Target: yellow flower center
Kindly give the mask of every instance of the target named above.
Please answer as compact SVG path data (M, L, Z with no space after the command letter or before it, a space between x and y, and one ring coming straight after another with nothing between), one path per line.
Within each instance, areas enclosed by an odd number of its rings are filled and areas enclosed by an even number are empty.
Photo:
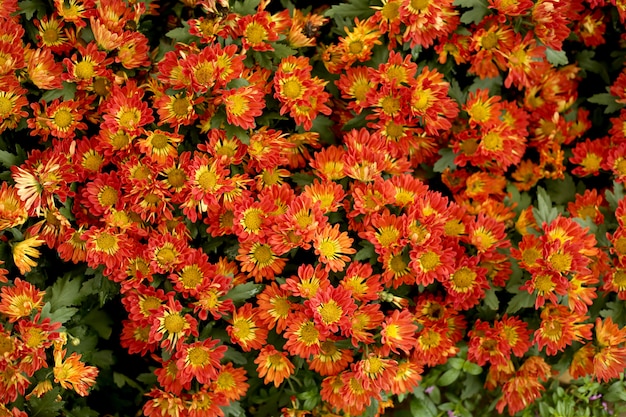
M111 146L112 146L114 150L118 150L122 149L128 145L130 141L130 139L128 135L122 131L112 134L109 138L109 142Z
M142 180L147 179L151 177L151 171L149 167L145 165L141 164L135 166L131 171L132 178L139 180Z
M460 220L453 219L453 220L448 221L444 226L444 230L447 236L458 236L464 233L465 232L465 228L464 223Z
M186 288L195 288L202 283L204 277L200 268L196 265L191 265L184 268L183 269L180 276L181 281Z
M244 319L238 319L233 323L233 327L234 333L237 338L241 340L245 340L253 336L251 324L248 320Z
M432 100L432 96L431 91L427 89L428 90L416 90L413 94L412 107L417 111L423 111L430 107L430 104Z
M186 175L183 169L177 168L172 168L167 174L167 180L172 187L178 188L183 186L186 180Z
M430 4L430 0L411 0L410 3L410 8L414 10L421 11L422 11L428 8Z
M153 310L157 309L162 306L162 302L159 298L152 296L146 296L140 303L140 310L145 317L149 316Z
M578 210L578 215L577 217L584 219L588 217L592 219L594 219L596 215L596 209L595 207L591 205L587 205Z
M0 115L4 118L6 118L10 113L13 107L12 101L3 96L0 96Z
M365 100L367 93L371 90L372 86L370 84L368 80L359 80L354 84L352 89L352 93L357 101L361 101Z
M549 275L538 275L535 279L534 285L539 294L541 295L549 293L554 290L555 286L556 286L552 279Z
M75 65L74 72L77 78L82 79L91 79L94 75L94 64L88 61L83 60Z
M549 256L548 261L554 270L561 273L569 271L571 267L572 260L573 258L571 254L565 253L556 253Z
M159 133L157 133L151 136L150 143L153 149L159 150L163 150L167 147L169 143L169 139L166 135Z
M381 100L381 107L384 113L388 115L395 115L401 108L400 104L400 100L396 97L391 96L387 96Z
M39 329L35 328L30 328L27 332L28 336L27 338L26 345L30 348L35 349L39 347L41 343L47 339L46 335Z
M385 128L386 134L386 136L392 139L397 140L404 136L404 127L400 124L396 123L393 121L389 121L386 126Z
M543 333L546 337L552 341L558 341L563 336L562 325L556 320L545 322L545 326L543 326Z
M14 344L11 338L7 336L1 335L0 336L0 357L2 357L10 355L14 350Z
M619 254L625 254L626 252L626 237L620 237L614 242L613 246Z
M387 20L392 20L396 19L399 15L399 12L400 2L392 1L394 2L388 2L382 7L381 12L382 16Z
M115 205L118 201L119 197L117 190L110 186L104 186L98 195L98 200L100 204L104 207L111 207Z
M372 375L375 375L384 370L385 368L383 361L380 358L376 357L370 357L365 361L364 366L365 372Z
M263 266L268 265L272 261L273 255L270 246L266 244L259 244L254 250L252 254L257 264Z
M364 45L362 41L358 40L351 41L348 48L350 53L357 55L363 51L364 47Z
M535 248L531 247L523 251L521 259L525 264L529 266L534 265L541 255L541 252Z
M189 99L185 97L179 97L181 98L176 98L172 101L171 106L173 113L177 116L181 117L189 115L191 105Z
M96 95L103 97L105 97L109 94L111 82L105 77L96 77L94 81L93 80L92 88Z
M44 44L53 45L59 40L59 33L57 29L55 28L48 28L43 31L42 35L42 39Z
M419 341L421 345L428 349L439 346L441 340L441 336L438 332L427 330L420 336Z
M476 121L480 123L488 120L490 116L490 111L484 104L479 102L473 105L468 111L471 117Z
M283 365L285 365L283 361L284 358L282 354L278 353L268 356L268 361L271 367L278 368L282 368L286 367Z
M626 175L626 158L620 158L618 162L614 166L616 170L621 175Z
M197 178L197 182L201 189L205 191L215 190L217 183L218 179L217 174L208 170L203 170Z
M622 291L626 290L626 271L622 270L617 270L613 275L613 281L614 285L618 288L618 291Z
M385 327L386 338L389 339L398 339L400 338L399 327L397 324L391 324Z
M117 238L111 234L105 233L101 233L95 240L96 248L103 252L111 253L116 251L117 247Z
M168 265L172 263L176 259L177 255L176 251L169 247L166 247L159 249L156 254L156 258L159 264L162 265Z
M301 327L299 333L300 340L307 346L313 345L314 344L319 343L319 331L312 322L305 322Z
M297 99L302 97L303 91L303 87L301 82L297 79L292 77L285 82L282 87L282 91L283 95L289 99Z
M401 254L397 254L399 255L393 255L390 260L389 263L389 267L393 273L397 275L400 274L405 273L408 265L407 264L404 260Z
M163 326L165 330L172 334L179 333L184 329L186 321L180 314L171 314L164 318Z
M481 38L481 45L484 49L488 50L494 48L498 43L498 37L496 33L494 32L490 32Z
M378 233L376 233L376 237L382 247L389 247L395 243L397 243L400 236L400 231L396 227L392 226L387 226L380 229Z
M319 252L324 256L329 259L335 257L337 252L339 249L338 245L334 241L328 240L324 240L319 246Z
M120 111L118 114L119 125L126 128L133 128L140 122L141 118L141 112L137 109L133 108Z
M492 151L500 151L504 149L503 142L504 142L502 137L499 133L495 132L489 132L483 137L481 142L485 149Z
M475 281L477 274L473 271L467 267L462 267L451 276L451 280L452 280L457 291L461 292L465 292L470 289L473 285Z
M253 45L257 45L263 42L267 37L267 32L265 28L259 23L253 22L248 25L245 30L245 34L244 35L248 42Z
M99 154L92 150L83 156L82 165L86 170L94 172L98 171L104 162L104 158Z
M189 363L193 366L203 366L209 364L209 356L208 352L204 349L197 347L192 347L187 351L188 359Z
M316 308L321 317L323 323L327 325L335 323L341 319L343 313L343 309L338 305L336 301L331 299L327 303L323 303Z
M275 313L275 317L281 317L286 318L290 311L290 305L288 301L285 297L279 297L272 299L271 304L273 305L273 309Z
M215 380L217 390L221 391L225 391L230 390L235 387L235 381L232 374L229 372L221 372L218 377L216 381Z
M338 351L335 342L327 340L321 343L320 348L322 354L329 357L335 355Z
M56 126L61 129L64 129L71 125L74 119L72 113L66 109L59 109L55 114L53 118Z
M245 114L249 109L249 104L248 100L240 95L233 95L228 98L226 103L227 105L227 109L235 116L241 116Z
M590 153L586 155L581 163L581 164L587 171L594 172L599 170L602 162L602 158L596 154L594 153Z
M436 253L432 251L428 251L421 255L419 259L421 267L424 272L428 272L433 270L440 265L440 256Z
M261 228L263 221L262 212L257 209L248 209L244 215L242 221L242 225L249 231L254 232L258 232Z

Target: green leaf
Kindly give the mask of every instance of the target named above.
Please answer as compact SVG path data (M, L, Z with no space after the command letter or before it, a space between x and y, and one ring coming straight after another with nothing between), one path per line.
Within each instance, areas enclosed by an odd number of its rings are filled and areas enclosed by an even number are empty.
M432 386L431 390L430 391L429 396L431 399L435 404L439 404L441 401L441 394L439 388L436 386Z
M273 52L271 52L272 57L278 60L292 56L296 54L297 52L298 51L292 48L287 45L279 43L274 43L271 45L275 48Z
M100 414L92 409L87 407L76 407L71 410L72 411L66 412L68 417L99 417Z
M485 292L485 296L483 300L485 306L492 310L497 311L499 308L499 302L495 289L491 288Z
M464 12L461 16L461 22L466 24L473 23L478 24L489 11L487 2L483 0L454 0L453 5L472 9Z
M452 149L448 148L441 148L438 153L442 157L435 163L433 168L434 172L443 173L448 167L452 170L456 170L456 165L454 164L454 160L457 156Z
M318 133L321 141L328 144L335 144L335 135L331 128L335 124L332 120L327 117L322 115L318 115L313 121L312 126L310 130Z
M57 99L62 97L65 100L71 100L75 97L76 89L76 85L73 83L65 82L64 80L62 89L47 90L42 96L42 99L47 102Z
M247 145L250 143L250 137L247 131L239 126L231 125L226 123L224 127L225 133L226 131L227 136L232 137L236 137L243 143Z
M245 417L246 413L239 402L237 401L233 401L235 402L230 402L228 406L222 406L221 408L224 413L225 413L225 417Z
M570 175L566 173L563 180L546 180L547 191L548 191L550 198L554 203L562 205L572 201L574 201L576 193L576 187L573 179Z
M523 308L527 308L535 306L535 301L536 297L532 294L531 294L524 290L515 295L509 302L506 312L508 314L513 314L517 312Z
M243 1L232 2L231 6L231 10L236 13L240 15L254 15L259 4L261 0L245 0Z
M599 104L607 106L603 113L607 114L613 113L624 107L624 105L616 102L616 97L608 93L600 93L594 95L589 98L588 97L588 101L592 103Z
M65 404L65 401L59 400L60 396L60 387L56 387L49 391L40 398L33 396L28 400L28 407L30 411L28 415L31 417L55 417L59 415Z
M483 370L481 366L472 362L468 361L466 361L463 366L463 371L464 371L471 375L479 375L481 374Z
M243 284L235 286L232 290L228 292L225 298L231 300L236 303L237 302L241 302L253 297L261 291L264 285L248 282Z
M165 36L179 43L189 44L199 39L199 38L195 36L190 34L189 29L190 29L189 24L185 21L183 21L183 27L179 27L171 30L166 33Z
M437 416L437 408L433 402L430 399L426 398L423 400L416 398L412 398L410 405L410 410L413 417L433 417Z
M225 361L229 361L239 365L244 365L248 362L245 356L236 350L232 348L229 347L227 351L224 353L224 357L223 357Z
M567 65L569 62L565 51L557 51L551 48L546 47L546 59L551 65L556 66Z
M317 177L315 175L304 173L293 173L290 178L293 181L298 185L302 187L308 185L312 184Z
M347 131L354 129L358 129L366 126L367 123L366 116L372 113L367 111L363 111L355 116L353 118L343 125L342 130Z
M82 323L87 325L93 328L98 334L102 339L108 340L112 333L112 329L113 321L104 311L100 310L92 310L82 319Z
M19 165L22 161L19 161L19 158L15 155L9 152L2 150L0 150L0 164L8 168Z
M89 356L89 361L95 366L102 369L107 369L111 367L115 362L113 355L113 351L109 350L98 350L93 352Z
M34 14L36 13L38 18L40 18L46 15L46 7L44 2L40 0L25 0L18 3L18 6L20 10L20 14L24 14L27 20L32 20Z
M536 223L541 226L544 223L549 224L558 217L558 210L552 205L552 201L550 195L541 187L537 187L537 207L533 207L533 213Z
M52 322L58 322L63 324L70 320L78 311L78 309L73 307L63 307L56 309L48 316ZM44 317L43 315L42 313L42 317Z
M438 380L437 383L438 386L446 386L450 385L456 381L460 375L461 371L457 369L453 368L452 368L443 373Z
M483 78L475 77L473 83L469 86L468 92L474 92L479 89L483 90L487 89L492 94L499 95L502 85L502 78L499 74L498 76L491 78Z
M595 55L595 51L586 49L576 55L575 59L579 67L584 70L600 75L600 76L607 85L611 83L609 75L605 65L599 62L592 59Z
M616 210L619 203L625 197L624 188L623 184L615 181L613 183L613 191L609 190L606 190L605 195L606 199L609 204L610 209L614 212Z
M331 6L328 10L325 11L324 16L332 19L347 18L351 20L356 17L363 20L373 15L375 11L370 6L370 0L349 0L340 4Z
M363 247L355 254L354 261L360 261L369 260L376 257L375 247L368 241L359 241L359 245Z
M126 385L127 385L140 391L142 390L141 386L135 382L135 380L128 377L127 376L117 372L113 372L113 380L116 386L120 388L122 388Z
M72 278L71 274L67 274L63 277L58 279L50 288L47 293L53 311L58 308L70 306L78 304L82 298L80 293L82 281L80 277Z

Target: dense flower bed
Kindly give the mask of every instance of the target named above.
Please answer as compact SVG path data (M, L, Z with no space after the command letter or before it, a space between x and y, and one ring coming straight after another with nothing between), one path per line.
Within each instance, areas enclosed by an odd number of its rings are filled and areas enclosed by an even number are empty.
M311 8L305 1L149 0L2 0L0 12L0 260L0 416L277 416L393 415L397 416L544 415L610 415L624 410L626 354L626 69L626 3L622 0L356 0Z

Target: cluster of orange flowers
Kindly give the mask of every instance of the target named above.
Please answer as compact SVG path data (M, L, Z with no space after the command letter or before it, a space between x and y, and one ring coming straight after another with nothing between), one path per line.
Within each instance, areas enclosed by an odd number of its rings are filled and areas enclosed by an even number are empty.
M10 182L0 187L0 237L11 246L13 264L27 280L44 244L66 262L84 263L118 283L126 313L119 343L131 353L153 358L158 385L150 388L143 410L145 416L222 416L224 407L244 399L253 379L279 388L300 374L319 383L321 401L306 411L295 400L284 415L360 415L377 399L381 413L391 396L411 393L430 368L445 364L467 347L467 359L486 369L485 389L498 391L497 411L516 414L542 395L543 382L554 377L551 358L572 350L571 377L590 375L606 383L626 369L626 330L617 319L589 317L589 308L600 298L626 300L626 199L610 206L602 190L587 189L548 219L512 202L512 191L526 196L545 181L602 176L626 183L626 108L610 121L609 137L589 138L590 114L577 100L584 69L558 61L567 38L586 48L603 45L610 11L617 9L621 25L626 17L626 4L619 0L493 0L478 18L447 0L386 0L367 9L328 44L317 44L331 23L332 11L274 10L275 5L263 0L251 11L241 2L186 0L183 20L173 13L167 37L155 43L146 34L161 12L156 1L58 0L35 11L21 11L16 0L3 0L0 9L0 133L12 133L29 152L24 162L11 167ZM59 325L41 317L44 292L1 269L0 314L0 414L23 416L23 411L7 408L20 396L39 396L52 389L52 380L41 381L27 393L36 370L47 366L46 349L53 348L55 382L84 396L96 381L97 369L82 363L77 353L66 356L67 335ZM525 292L534 299L527 316L507 314L483 300L489 295L505 302ZM609 88L617 104L626 104L626 69ZM615 220L615 227L596 236L578 220L597 226ZM231 360L230 351L253 352L246 366ZM476 80L472 88L454 80L456 70L468 72L459 80ZM430 180L447 154L450 160L439 168L442 185ZM248 295L237 300L238 288Z

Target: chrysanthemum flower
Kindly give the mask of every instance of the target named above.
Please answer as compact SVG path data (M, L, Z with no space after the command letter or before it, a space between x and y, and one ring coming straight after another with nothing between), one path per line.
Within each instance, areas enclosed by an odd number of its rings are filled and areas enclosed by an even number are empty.
M597 344L597 348L593 358L593 373L599 381L608 382L613 378L618 378L626 366L626 329L621 329L612 321L611 317L607 317L604 321L600 318L596 318L595 329Z
M33 22L37 29L37 46L40 48L48 48L53 52L59 54L63 54L70 51L74 45L74 44L68 40L76 34L70 29L65 27L63 19L59 19L58 13L54 13L49 16L45 15L40 18L42 19L34 19Z
M41 255L40 251L36 248L45 243L45 240L39 239L39 236L35 235L35 236L28 237L21 241L13 244L12 249L13 260L22 275L24 275L37 265L36 259Z
M327 270L337 271L341 271L345 268L346 262L350 261L349 255L356 253L355 249L351 247L353 239L348 237L347 232L339 232L339 225L332 226L327 225L315 235L313 241L313 245L315 249L315 253L318 257L319 261L325 265Z
M253 15L247 15L240 18L237 23L237 32L242 41L242 46L245 50L250 48L256 51L273 51L274 49L270 43L278 40L279 36L275 29L276 24L271 18L270 14L265 11L259 11Z
M224 395L227 400L232 401L236 401L245 395L249 385L246 381L246 371L242 368L236 368L229 362L222 366L213 382L211 386L213 392Z
M266 384L273 383L275 387L279 387L281 383L293 373L295 368L293 364L288 358L287 353L279 351L271 345L267 345L262 348L258 356L253 362L258 365L257 370L260 378L264 377L264 383Z
M288 299L291 293L287 290L278 286L275 282L271 282L257 297L260 318L263 319L267 326L270 330L276 327L276 333L282 333L287 326L288 322L291 318L292 311L298 309L299 305L293 303Z
M66 353L66 349L60 350L55 346L54 358L55 360L55 365L53 369L55 382L59 383L64 389L72 389L81 396L88 396L88 390L96 383L95 379L99 372L98 368L86 365L80 360L82 356L74 351L69 357L65 357Z
M185 340L189 336L194 336L198 337L198 324L196 319L189 314L183 314L182 309L182 305L171 297L168 297L167 303L163 305L156 311L152 317L152 324L150 330L150 342L159 342L161 347L171 352L177 349Z
M232 89L220 90L220 96L218 102L224 104L228 123L246 129L252 129L256 127L255 117L262 115L265 107L264 93L260 89L249 85Z
M418 384L420 382L423 371L423 366L416 361L409 359L405 360L399 360L395 370L395 374L391 380L391 385L390 390L393 394L398 395L405 393L411 392Z
M386 317L382 325L381 336L381 341L383 345L382 353L391 351L399 355L401 349L405 354L409 354L416 342L416 333L418 329L413 316L408 310L394 310L392 314Z
M194 342L190 344L182 344L177 350L175 355L176 361L176 367L180 370L182 380L188 380L195 378L200 384L209 384L217 378L220 367L220 361L227 349L224 345L217 346L218 341L209 338L201 341Z
M283 336L286 340L284 347L291 355L301 357L307 359L312 355L316 355L320 353L321 345L326 339L321 329L318 328L312 318L300 311L293 313L288 327Z
M574 341L581 341L585 339L591 339L591 329L594 324L582 324L588 317L578 313L570 311L566 306L549 304L541 311L541 324L534 334L534 341L540 350L546 347L546 355L554 355L563 350Z
M468 309L479 303L484 296L484 291L488 289L489 285L486 279L486 269L477 266L477 258L473 258L463 257L457 264L454 271L450 276L448 280L444 280L443 284L447 291L447 297L454 306L459 309Z
M12 286L3 286L0 290L0 312L8 317L10 323L14 322L23 317L29 317L34 309L38 311L43 307L43 300L44 292L39 290L31 284L19 278L15 278Z
M318 354L314 354L312 358L308 360L309 368L323 376L336 375L347 368L349 364L353 362L353 351L350 349L344 349L339 347L333 339L328 339L320 343L320 349Z
M253 308L251 303L246 303L241 307L234 311L230 323L226 328L227 332L230 337L232 342L238 344L246 353L252 349L259 350L266 342L268 332L258 315L258 310Z
M304 308L307 315L313 317L315 324L325 336L331 333L336 333L340 331L344 335L349 334L352 316L357 307L352 298L351 292L343 287L334 287L330 286L322 289L313 297L304 302Z

